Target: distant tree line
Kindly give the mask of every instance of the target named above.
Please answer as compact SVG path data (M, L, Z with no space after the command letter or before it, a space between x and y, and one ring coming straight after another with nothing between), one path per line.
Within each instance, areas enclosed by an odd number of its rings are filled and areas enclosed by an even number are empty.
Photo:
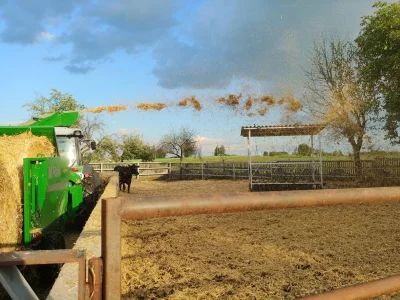
M121 135L114 134L110 135L105 135L98 141L96 150L86 155L85 160L86 162L95 161L100 161L109 160L117 162L118 161L128 161L132 160L151 161L158 158L165 158L166 152L162 147L155 145L151 145L143 141L143 136L136 134L127 134Z
M217 145L214 151L214 156L222 156L226 155L226 153L224 145L219 146Z
M296 146L296 151L292 154L296 155L307 156L311 156L312 152L312 148L309 145L305 144L299 144L297 148ZM274 156L289 155L289 153L284 151L272 151L268 152L266 150L263 154L263 156ZM343 154L341 150L336 150L332 152L328 152L322 151L321 152L323 156L329 156L327 155L334 156L343 156ZM314 149L314 153L316 156L319 155L320 151L316 149Z

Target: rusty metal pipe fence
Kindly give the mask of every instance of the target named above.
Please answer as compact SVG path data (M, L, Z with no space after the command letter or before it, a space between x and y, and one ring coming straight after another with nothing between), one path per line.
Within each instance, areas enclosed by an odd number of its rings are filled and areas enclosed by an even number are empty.
M78 299L85 299L85 292L86 272L85 266L86 262L86 256L85 251L77 250L61 250L45 251L41 251L20 251L6 252L0 253L0 267L14 266L19 265L33 265L48 264L69 263L78 262L79 265L78 270Z
M326 300L349 299L371 299L383 295L391 294L400 291L400 276L394 276L365 283L362 283L347 287L315 295L302 298L304 300Z
M102 258L91 258L88 262L88 280L86 280L86 254L84 250L40 250L38 251L22 251L0 252L0 268L4 267L28 265L58 264L61 263L78 263L78 299L81 300L87 299L98 300L102 299Z
M128 198L110 198L102 199L102 247L103 271L103 298L108 299L121 299L121 220L137 220L175 216L217 213L228 213L261 210L299 207L322 206L342 204L353 204L400 201L400 187L387 187L385 188L372 188L352 189L272 192L246 193L186 195L169 195L145 197L138 197L133 200ZM400 290L400 275L372 282L353 286L314 296L309 299L368 299L376 296L395 292Z

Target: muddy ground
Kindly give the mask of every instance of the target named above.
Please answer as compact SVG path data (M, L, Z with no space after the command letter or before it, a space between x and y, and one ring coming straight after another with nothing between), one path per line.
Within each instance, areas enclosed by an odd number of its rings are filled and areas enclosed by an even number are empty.
M123 225L123 299L291 299L400 273L400 203L391 203L291 209L215 215L190 216L127 222ZM248 181L211 180L201 181L133 181L133 195L153 195L222 192L248 192ZM382 299L400 299L400 294L379 298Z

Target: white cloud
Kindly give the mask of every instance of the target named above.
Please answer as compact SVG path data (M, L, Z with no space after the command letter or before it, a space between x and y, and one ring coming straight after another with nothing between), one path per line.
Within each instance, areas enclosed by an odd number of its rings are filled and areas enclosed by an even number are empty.
M136 133L140 131L140 128L120 128L117 133L121 135L124 135Z
M42 31L44 32L40 32L39 37L41 39L48 40L52 40L55 36L55 35L49 32L48 32Z
M189 29L184 37L178 36L167 37L159 42L154 51L154 58L157 62L152 73L158 78L158 83L164 88L193 88L202 89L227 87L235 79L253 80L260 82L274 82L278 88L283 85L286 89L289 82L291 88L295 87L302 73L300 68L306 66L313 39L322 34L337 33L354 38L360 29L360 17L371 12L374 0L332 1L310 0L284 1L260 0L246 1L232 0L227 7L225 0L205 0L185 25Z
M50 26L55 27L60 25L64 20L68 22L73 11L80 5L87 0L73 0L65 1L43 0L38 1L22 0L17 0L13 1L6 1L6 5L0 6L0 18L3 24L3 29L0 33L0 41L12 44L33 45L37 44L42 40L51 40L54 38L45 30Z
M70 73L85 74L93 70L99 64L112 60L114 54L121 51L134 55L144 51L153 50L154 67L153 72L160 86L170 88L197 88L202 89L227 88L234 79L247 81L270 82L286 86L288 82L292 84L301 74L300 66L304 66L313 39L321 33L338 33L354 37L360 29L360 17L373 11L372 5L376 0L329 1L313 0L279 1L273 0L232 1L218 0L203 0L193 8L189 1L167 0L134 1L128 0L99 0L95 1L83 0L56 1L52 0L42 0L38 1L24 0L6 1L0 0L0 17L3 26L0 30L0 42L26 45L51 41L57 46L68 46L70 50L65 68ZM56 37L50 30L58 33Z
M200 136L200 135L196 137L196 139L199 143L204 156L210 154L208 153L213 153L216 146L224 144L225 140L222 138L212 138L204 136Z
M198 136L197 135L196 140L203 144L211 144L209 143L218 144L218 143L220 144L224 142L224 139L220 138L211 138L203 136Z

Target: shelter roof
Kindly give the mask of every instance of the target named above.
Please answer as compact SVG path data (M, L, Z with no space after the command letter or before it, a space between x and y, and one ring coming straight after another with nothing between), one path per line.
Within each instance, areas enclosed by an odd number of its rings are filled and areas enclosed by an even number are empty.
M250 131L250 137L275 136L289 136L312 135L317 135L321 130L325 128L325 124L296 124L294 125L287 125L265 126L242 126L241 131L241 136L246 137L248 136L248 132Z

